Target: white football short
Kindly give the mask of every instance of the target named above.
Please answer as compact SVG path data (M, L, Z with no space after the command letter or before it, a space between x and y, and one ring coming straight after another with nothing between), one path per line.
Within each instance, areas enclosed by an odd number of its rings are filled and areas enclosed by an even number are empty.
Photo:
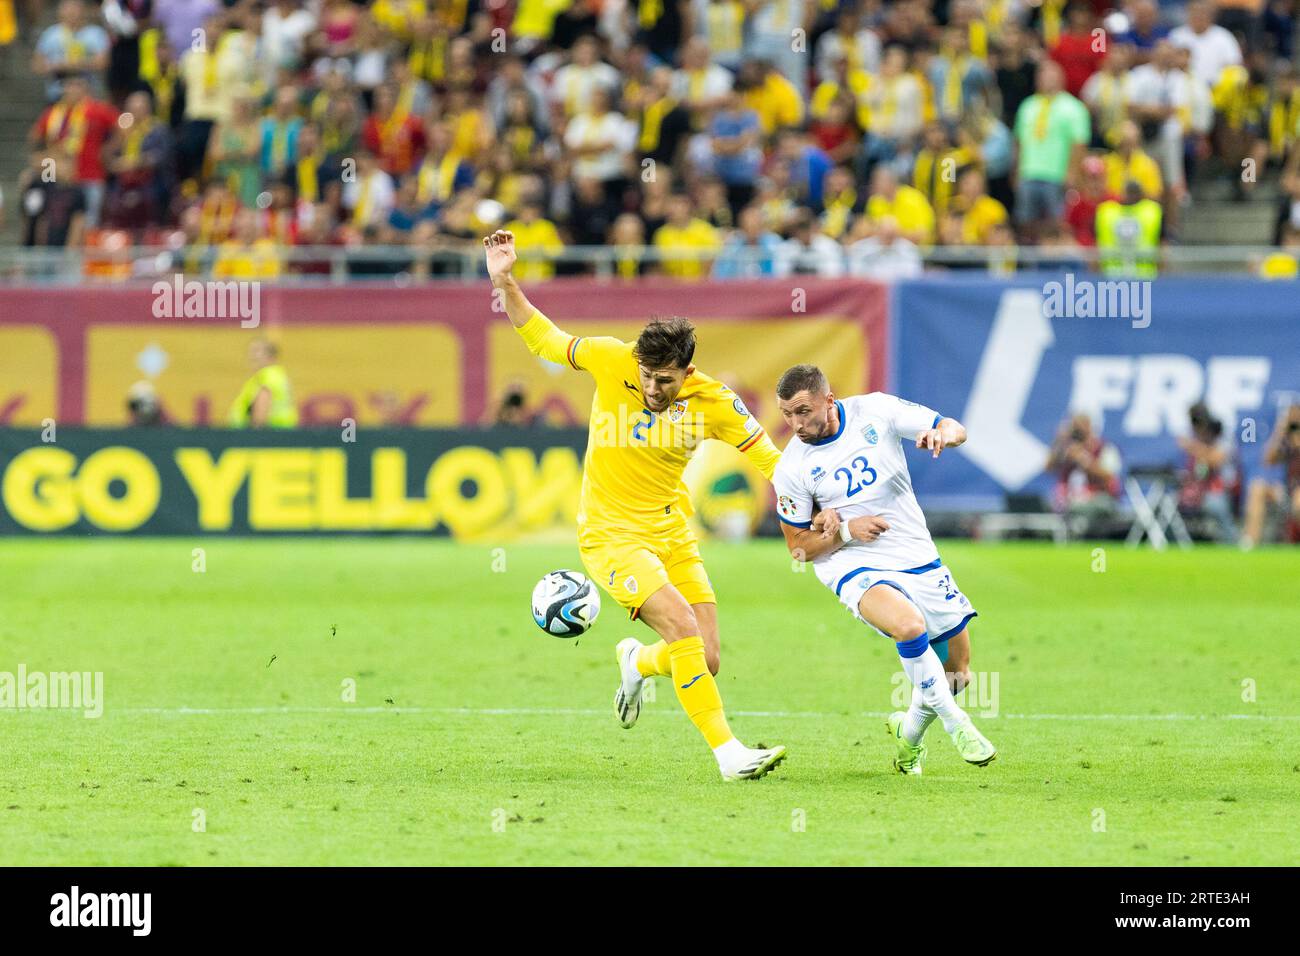
M901 571L860 567L861 557L855 556L857 560L834 562L835 567L817 567L819 579L836 593L839 600L859 620L869 624L860 614L858 604L863 594L872 587L883 586L893 587L914 604L922 614L932 644L945 641L959 633L978 612L957 586L949 569L938 560L920 567ZM891 636L874 628L886 637Z

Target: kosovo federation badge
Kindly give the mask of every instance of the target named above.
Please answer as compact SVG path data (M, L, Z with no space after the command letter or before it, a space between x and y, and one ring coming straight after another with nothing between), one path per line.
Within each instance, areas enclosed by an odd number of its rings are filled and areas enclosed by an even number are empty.
M862 435L867 444L872 445L877 445L879 440L878 434L873 424L868 424L862 431Z

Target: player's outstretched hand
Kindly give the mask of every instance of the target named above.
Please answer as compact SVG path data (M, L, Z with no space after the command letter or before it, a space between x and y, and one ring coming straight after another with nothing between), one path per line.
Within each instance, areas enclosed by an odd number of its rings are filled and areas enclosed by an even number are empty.
M883 518L873 514L850 519L849 526L851 537L855 540L867 542L873 542L890 528L889 523Z
M916 444L917 449L925 448L932 450L932 457L937 459L945 446L944 436L939 428L930 428L917 435Z
M509 274L517 258L513 233L505 230L498 230L483 239L487 267L490 278L494 285Z
M811 530L820 531L823 538L831 538L839 534L841 519L836 509L825 509L814 515L811 526Z

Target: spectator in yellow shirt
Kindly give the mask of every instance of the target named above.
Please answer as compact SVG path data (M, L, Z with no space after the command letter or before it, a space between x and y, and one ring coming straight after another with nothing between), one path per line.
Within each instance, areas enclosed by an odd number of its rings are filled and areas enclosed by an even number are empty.
M721 248L721 241L717 230L705 221L692 217L692 201L686 194L674 194L667 204L667 222L654 233L653 245L662 253L659 270L662 274L679 278L697 279L709 274L713 258ZM677 256L670 254L684 251L687 255Z
M259 236L257 212L251 209L241 209L234 218L232 238L220 245L213 269L213 277L220 279L255 280L277 278L281 272L280 258L276 245L271 239Z
M870 195L866 205L866 217L874 222L891 215L897 222L899 235L918 245L924 245L932 241L935 228L935 215L930 203L920 191L912 187L899 184L897 174L887 166L880 163L872 172Z
M809 114L814 119L824 119L831 103L845 95L851 97L854 105L853 115L859 130L866 133L871 127L868 99L873 81L871 75L864 69L850 67L848 60L841 53L831 54L830 65L833 72L831 77L819 83L813 93L809 107Z
M566 249L554 223L543 217L541 205L535 197L528 197L521 203L518 217L503 227L514 235L518 259L515 268L515 275L534 281L553 278L555 274L554 258L562 254Z
M1009 220L1008 212L1002 203L988 195L985 176L978 167L969 167L959 175L957 193L951 201L949 209L960 218L960 242L964 245L982 245L987 244L995 228Z
M764 136L771 136L778 128L801 125L804 117L804 104L800 91L766 60L756 60L743 63L737 76L736 88L747 91L744 95L744 105L758 113L760 128Z
M1122 195L1126 181L1135 181L1140 185L1145 198L1160 201L1164 189L1159 165L1141 147L1141 134L1137 124L1132 121L1124 121L1119 128L1119 139L1116 149L1105 157L1107 191L1115 195Z

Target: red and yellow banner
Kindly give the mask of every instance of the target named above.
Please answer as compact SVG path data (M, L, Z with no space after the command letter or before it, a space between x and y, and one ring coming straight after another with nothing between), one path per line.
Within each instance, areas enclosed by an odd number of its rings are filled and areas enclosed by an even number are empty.
M316 288L259 287L257 325L240 316L203 315L167 319L158 297L172 293L145 286L110 289L10 288L0 290L0 426L34 426L49 418L62 425L116 426L127 423L126 392L138 380L152 381L170 423L220 426L248 373L248 344L258 337L277 342L304 425L336 425L349 418L364 426L447 426L487 423L505 392L522 384L530 407L554 423L586 424L592 389L589 377L548 364L529 354L494 304L487 281L472 285L448 283L405 288L353 286ZM691 284L653 279L632 284L560 279L527 289L534 302L562 328L579 335L612 335L630 340L652 315L687 315L698 328L697 364L707 373L730 384L779 441L784 436L772 389L787 366L808 361L824 367L837 393L851 394L885 387L887 347L887 291L883 285L862 281L801 278Z

